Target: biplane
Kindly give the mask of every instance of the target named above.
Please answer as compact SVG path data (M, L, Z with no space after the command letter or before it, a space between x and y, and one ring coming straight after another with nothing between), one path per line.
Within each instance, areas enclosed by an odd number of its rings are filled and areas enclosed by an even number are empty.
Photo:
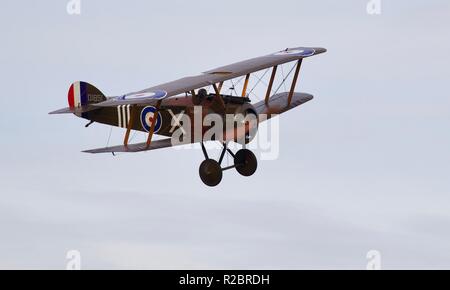
M314 97L310 94L295 92L303 59L326 52L324 48L299 47L287 49L263 56L224 66L204 72L198 75L187 77L139 91L117 96L107 97L93 85L80 81L73 83L68 90L68 101L69 107L49 113L58 114L72 113L79 117L89 120L87 127L94 122L124 128L124 137L122 145L101 148L83 151L89 153L139 152L169 147L189 143L200 143L205 160L200 164L199 173L202 182L209 186L216 186L222 181L223 171L235 168L242 176L252 176L257 168L257 160L255 154L245 147L256 135L258 123L268 119L272 116L280 114L309 101ZM211 113L222 118L229 115L236 116L253 117L253 122L240 119L234 123L231 129L227 127L222 129L223 134L215 134L206 138L206 133L212 124L205 124L201 121L196 123L195 118L202 119ZM251 75L264 70L271 71L270 80L267 84L265 96L261 96L261 101L253 104L249 98L248 83ZM290 73L294 73L289 91L278 93L281 86L273 93L274 82L280 66L288 63L294 63ZM200 124L200 134L191 134L189 138L181 138L183 142L174 142L174 128L183 128L185 122L181 123L181 116L186 116L193 120L185 131L193 132L196 124ZM238 78L243 81L242 93L230 94L223 93L224 82ZM222 151L219 160L210 158L204 144L209 141L221 142ZM145 142L129 144L131 130L144 132L148 135ZM221 167L225 154L229 154L233 159L233 166ZM239 142L244 147L235 153L228 147L229 142ZM161 135L162 139L154 140L154 135ZM196 114L196 108L200 108L201 114ZM283 83L287 78L283 75Z

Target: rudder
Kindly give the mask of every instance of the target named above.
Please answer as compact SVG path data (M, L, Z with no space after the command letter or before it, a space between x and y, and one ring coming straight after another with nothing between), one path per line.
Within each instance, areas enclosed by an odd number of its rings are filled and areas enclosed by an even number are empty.
M69 107L72 108L80 107L91 104L99 103L105 101L106 99L105 95L98 89L94 86L86 82L79 81L72 84L69 89L68 95L68 99Z

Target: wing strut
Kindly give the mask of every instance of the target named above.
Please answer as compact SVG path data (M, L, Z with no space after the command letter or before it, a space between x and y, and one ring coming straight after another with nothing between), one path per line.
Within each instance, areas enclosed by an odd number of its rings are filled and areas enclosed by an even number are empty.
M223 99L220 94L220 91L216 84L212 84L213 87L216 94L215 98L218 100L223 110L225 111L226 107Z
M288 107L291 103L292 99L295 89L299 74L303 59L299 59L297 65L294 77L292 82L291 89L289 93L288 100Z
M158 118L159 111L162 100L159 100L156 105L155 107L156 109L153 115L153 117L151 121L152 122L151 125L148 136L146 144L146 149L150 148L151 143L155 128L156 123Z
M242 97L245 97L247 92L248 83L249 83L250 74L251 73L247 74L245 80L242 93Z
M219 84L218 88L219 94L221 92L224 82L225 81L221 81Z
M276 74L278 65L274 66L272 70L272 74L270 80L267 90L265 98L265 102L267 106L268 105L270 96L272 92L272 89Z

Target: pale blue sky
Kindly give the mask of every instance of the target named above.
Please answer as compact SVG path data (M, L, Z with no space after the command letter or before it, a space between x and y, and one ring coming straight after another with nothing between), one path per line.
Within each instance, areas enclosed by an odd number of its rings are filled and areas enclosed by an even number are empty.
M0 13L0 84L2 89L0 123L2 135L0 165L0 268L65 268L67 250L75 249L82 253L82 268L261 268L293 269L304 268L365 268L367 251L375 249L382 253L382 268L450 268L450 140L449 53L450 1L383 1L382 14L374 17L366 13L366 1L160 1L130 1L82 0L82 14L70 17L66 12L66 1L2 1ZM80 150L105 146L110 127L99 125L84 129L85 121L72 116L48 116L47 112L66 106L68 88L74 80L90 81L108 95L127 93L225 64L294 46L324 46L328 53L305 60L298 90L316 95L313 101L280 117L280 158L274 161L261 161L257 173L247 180L234 172L225 172L222 184L214 189L206 188L197 176L202 152L171 149L118 157L85 155ZM114 129L112 142L119 144L122 132Z

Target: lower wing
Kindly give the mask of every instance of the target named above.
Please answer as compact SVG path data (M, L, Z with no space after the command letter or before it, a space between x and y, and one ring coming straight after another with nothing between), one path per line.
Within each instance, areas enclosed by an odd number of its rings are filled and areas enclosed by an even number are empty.
M95 154L100 153L105 153L128 152L139 152L152 150L164 148L171 147L173 146L171 140L171 138L166 138L168 139L156 140L152 141L149 147L146 142L133 144L130 144L126 146L122 145L101 148L82 151L85 153L91 153Z
M263 101L259 102L254 105L258 115L265 115L261 120L265 121L276 115L281 114L289 110L307 102L313 99L312 95L304 93L294 93L291 102L288 106L289 93L280 93L272 96L267 104ZM140 152L164 148L176 146L172 142L171 137L166 139L151 141L151 143L149 147L146 142L134 144L130 144L126 146L122 145L101 148L83 151L83 152L97 154L97 153L134 152ZM178 144L182 146L186 144Z

